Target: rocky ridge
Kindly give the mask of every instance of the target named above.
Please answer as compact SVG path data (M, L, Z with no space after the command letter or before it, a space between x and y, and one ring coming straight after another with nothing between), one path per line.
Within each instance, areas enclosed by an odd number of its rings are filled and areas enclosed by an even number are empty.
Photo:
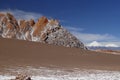
M14 16L12 14L8 13L0 13L0 37L7 38L13 38L23 40L25 40L39 42L51 44L56 45L68 47L73 47L78 48L87 49L81 41L80 41L74 36L60 25L59 21L54 19L49 19L44 16L38 19L38 21L36 22L32 19L27 21L25 20L16 20Z

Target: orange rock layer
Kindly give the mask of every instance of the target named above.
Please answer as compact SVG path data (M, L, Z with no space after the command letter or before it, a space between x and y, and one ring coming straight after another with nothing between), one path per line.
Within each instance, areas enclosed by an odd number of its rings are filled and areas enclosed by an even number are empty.
M49 20L44 16L40 17L36 23L33 19L26 21L28 20L21 20L17 21L13 15L9 13L0 13L0 37L7 38L13 38L25 40L32 41L41 42L51 44L62 46L62 45L68 47L75 47L79 48L80 47L85 49L85 48L82 42L79 41L76 37L71 34L66 30L59 25L59 21L54 19Z
M35 24L34 33L33 31L33 36L37 36L37 34L39 34L44 28L47 24L48 23L48 19L47 18L43 16L44 17L39 18L38 22Z

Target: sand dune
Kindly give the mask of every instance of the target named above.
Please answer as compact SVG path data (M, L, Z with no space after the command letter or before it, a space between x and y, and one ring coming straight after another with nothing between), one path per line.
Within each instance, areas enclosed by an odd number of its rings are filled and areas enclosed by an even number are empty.
M71 68L81 68L98 69L103 69L116 70L120 70L120 56L118 55L109 54L93 52L75 48L68 48L60 46L56 46L45 44L43 44L35 42L23 41L12 39L6 39L0 38L0 69L1 71L4 67L15 66L32 66L36 67L45 66L52 67L50 66L54 67Z

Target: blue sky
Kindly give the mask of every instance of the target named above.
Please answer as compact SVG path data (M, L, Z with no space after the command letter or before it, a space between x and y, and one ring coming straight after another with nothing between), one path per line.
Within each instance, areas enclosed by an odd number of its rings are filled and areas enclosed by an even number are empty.
M16 17L20 16L24 18L33 18L37 19L38 17L42 15L46 16L50 18L54 18L60 20L61 24L71 31L71 32L86 44L93 41L98 41L106 44L109 43L113 43L119 45L120 45L120 32L119 34L120 28L120 0L1 0L0 3L0 11L11 11L14 15L15 13Z

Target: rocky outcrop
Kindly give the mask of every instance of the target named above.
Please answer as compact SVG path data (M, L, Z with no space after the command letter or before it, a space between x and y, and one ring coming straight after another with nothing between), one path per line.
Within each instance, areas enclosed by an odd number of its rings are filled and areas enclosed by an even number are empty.
M48 19L44 16L38 19L38 21L36 22L32 19L28 21L24 20L19 20L17 21L14 16L9 13L3 14L4 13L0 13L0 36L4 38L14 38L24 40L39 42L51 44L56 45L68 47L74 47L78 48L87 49L82 42L81 42L74 36L60 25L59 21L54 19Z
M18 77L17 75L15 79L10 79L13 80L33 80L31 78L26 75L23 75L19 74Z

